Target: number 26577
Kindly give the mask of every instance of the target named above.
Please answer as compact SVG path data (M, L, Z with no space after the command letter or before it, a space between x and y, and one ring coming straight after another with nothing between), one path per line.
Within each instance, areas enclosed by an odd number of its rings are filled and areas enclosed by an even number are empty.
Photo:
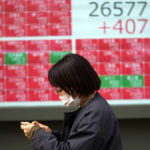
M145 1L125 1L127 2L123 1L117 1L112 3L108 1L106 1L101 4L98 3L94 1L90 2L89 4L91 8L91 12L90 10L89 15L91 17L97 17L101 16L108 17L114 15L112 16L118 17L123 15L130 16L132 15L135 9L136 9L136 15L141 16L143 15L147 7L147 2ZM123 9L126 8L126 10Z

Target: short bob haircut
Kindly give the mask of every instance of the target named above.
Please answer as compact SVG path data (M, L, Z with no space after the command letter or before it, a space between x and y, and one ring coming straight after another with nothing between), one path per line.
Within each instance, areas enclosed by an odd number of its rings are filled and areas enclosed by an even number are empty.
M73 94L73 92L75 92L80 96L87 96L100 89L101 83L101 81L97 74L91 65L86 59L79 55L75 54L67 54L55 64L52 67L49 71L48 73L48 77L49 81L52 86L61 88L69 94Z

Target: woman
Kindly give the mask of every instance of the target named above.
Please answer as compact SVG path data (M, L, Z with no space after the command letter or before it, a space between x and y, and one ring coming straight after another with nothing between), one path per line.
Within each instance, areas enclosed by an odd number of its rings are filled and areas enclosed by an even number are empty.
M97 74L94 70L89 62L84 58L79 55L75 54L68 54L54 65L50 70L48 74L48 77L51 85L55 87L60 99L64 104L65 106L72 107L79 107L76 111L67 113L65 112L63 133L61 134L42 124L36 121L31 122L33 123L26 122L22 122L21 128L24 132L26 137L31 141L34 148L40 150L122 150L122 146L121 141L119 129L116 118L111 108L103 97L97 92L100 88L101 82Z

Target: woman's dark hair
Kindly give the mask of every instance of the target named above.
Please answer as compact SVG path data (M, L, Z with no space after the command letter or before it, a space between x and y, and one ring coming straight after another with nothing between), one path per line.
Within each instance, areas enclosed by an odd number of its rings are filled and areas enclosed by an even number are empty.
M100 89L101 82L100 79L95 71L91 65L86 59L79 55L75 54L67 54L60 60L55 64L52 67L49 71L48 74L48 78L51 85L55 87L58 87L64 90L69 94L73 92L76 92L77 94L87 96Z

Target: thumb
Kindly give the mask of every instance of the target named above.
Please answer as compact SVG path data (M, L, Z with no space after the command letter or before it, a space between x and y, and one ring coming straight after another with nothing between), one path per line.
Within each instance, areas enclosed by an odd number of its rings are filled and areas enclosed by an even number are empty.
M37 121L33 121L32 123L33 125L37 125L40 126L40 123Z
M33 121L32 123L33 125L37 125L41 128L43 128L45 126L37 121Z

